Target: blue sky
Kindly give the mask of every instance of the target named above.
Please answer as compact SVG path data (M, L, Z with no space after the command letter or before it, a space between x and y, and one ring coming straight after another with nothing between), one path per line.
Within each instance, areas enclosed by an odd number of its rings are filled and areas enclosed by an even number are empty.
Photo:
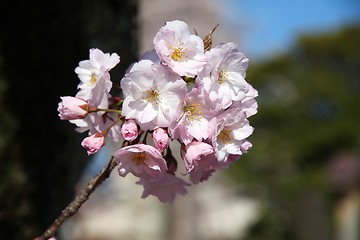
M300 34L314 34L334 30L351 23L360 22L360 1L356 0L279 0L229 0L222 3L226 3L226 15L223 16L226 20L239 27L239 39L242 43L243 50L250 56L260 58L269 56L273 53L284 51L289 48Z

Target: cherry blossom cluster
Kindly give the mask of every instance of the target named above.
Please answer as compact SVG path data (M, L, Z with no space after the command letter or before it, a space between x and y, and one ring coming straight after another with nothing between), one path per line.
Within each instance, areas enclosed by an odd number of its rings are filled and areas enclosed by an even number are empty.
M142 198L153 195L163 202L172 202L177 194L185 195L187 186L205 181L217 170L227 168L253 145L246 139L252 134L253 130L249 123L248 118L257 112L257 92L245 79L249 59L239 51L234 43L224 43L214 47L204 46L204 41L198 36L191 33L186 23L176 20L168 22L159 30L154 38L154 49L144 55L142 59L130 66L120 83L123 96L112 96L111 91L113 85L108 72L120 62L120 57L115 53L104 53L98 49L91 49L89 59L80 62L75 71L80 79L79 90L75 97L62 97L58 109L60 118L69 121L77 126L77 131L82 132L88 131L88 135L81 144L89 154L94 154L108 141L119 142L119 148L114 154L120 176L125 176L130 173L139 178L138 184L144 187ZM176 140L180 143L180 159L175 159L169 146L171 141ZM178 170L178 161L182 161L183 170Z

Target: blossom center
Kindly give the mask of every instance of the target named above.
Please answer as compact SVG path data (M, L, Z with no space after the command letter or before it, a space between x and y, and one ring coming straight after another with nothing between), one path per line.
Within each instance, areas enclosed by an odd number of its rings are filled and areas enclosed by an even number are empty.
M231 135L230 137L231 130L225 128L220 132L219 137L220 141L226 144L230 143L228 142L231 141Z
M91 78L89 84L89 86L91 86L95 84L97 80L97 78L96 74L92 73Z
M201 108L201 104L197 103L192 103L194 104L187 104L184 108L184 113L187 113L187 119L188 121L199 120L201 119L202 110Z
M184 52L182 48L176 47L174 50L174 51L171 56L173 60L178 61L184 60L183 59Z
M145 100L149 102L157 102L159 98L159 93L156 91L152 89L150 89L146 91L145 94Z
M228 75L229 75L227 71L223 70L221 70L218 75L218 81L220 84L224 84L228 79Z
M139 153L135 153L132 157L132 161L134 161L136 165L142 165L146 159L146 153L144 152L137 152Z

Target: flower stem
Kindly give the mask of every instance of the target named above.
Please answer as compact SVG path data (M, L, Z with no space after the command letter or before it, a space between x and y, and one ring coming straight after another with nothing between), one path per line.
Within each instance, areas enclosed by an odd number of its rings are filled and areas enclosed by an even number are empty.
M146 144L147 138L149 132L148 129L145 133L142 143L145 144Z
M91 180L89 182L86 187L82 189L82 190L68 206L63 210L58 218L46 229L42 235L35 238L34 240L45 240L53 237L60 227L65 221L76 213L77 213L82 204L87 201L94 190L103 182L110 176L110 174L117 164L113 155L110 160L107 164L101 171L100 173Z
M116 113L121 114L121 110L113 109L105 109L99 108L96 108L88 110L89 113L101 111L108 112L112 112Z
M112 123L107 129L103 131L103 135L106 136L107 134L114 125L121 121L121 119L118 119Z

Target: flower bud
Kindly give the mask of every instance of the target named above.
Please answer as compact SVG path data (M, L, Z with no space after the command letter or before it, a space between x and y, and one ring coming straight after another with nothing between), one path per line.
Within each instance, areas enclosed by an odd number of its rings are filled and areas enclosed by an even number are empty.
M82 99L74 97L67 96L65 97L61 97L61 101L58 105L58 109L59 115L61 120L72 120L85 118L87 116L89 107L86 101Z
M135 140L138 136L138 128L136 123L135 120L131 119L127 120L126 120L122 126L121 131L123 138L127 141L131 142Z
M169 137L165 129L161 128L156 128L153 133L152 136L154 143L157 149L161 152L162 152L168 147L169 143Z
M81 144L87 151L88 155L93 154L95 154L101 147L105 145L105 138L103 134L101 133L95 133L83 139L82 143Z

